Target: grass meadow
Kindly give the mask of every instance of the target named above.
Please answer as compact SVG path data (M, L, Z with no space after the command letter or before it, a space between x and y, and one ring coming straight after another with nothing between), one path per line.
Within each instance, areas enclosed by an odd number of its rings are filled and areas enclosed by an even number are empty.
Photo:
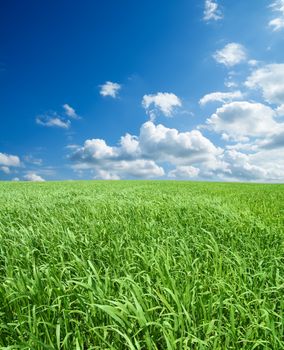
M211 183L156 181L77 181L71 182L25 183L0 182L0 349L54 349L75 350L98 349L139 350L146 349L173 350L284 349L284 185Z

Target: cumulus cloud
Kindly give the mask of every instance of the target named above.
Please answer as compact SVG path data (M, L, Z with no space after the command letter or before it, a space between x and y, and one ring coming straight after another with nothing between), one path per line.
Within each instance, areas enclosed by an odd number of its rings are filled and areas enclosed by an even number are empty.
M0 165L10 167L19 167L21 165L20 158L18 156L12 155L7 154L3 153L0 152Z
M223 64L228 67L231 67L240 63L246 60L247 58L246 51L243 45L236 43L233 42L226 45L223 49L216 51L213 57L217 62Z
M168 173L168 175L169 177L185 179L189 178L193 178L198 176L200 172L200 169L197 168L192 166L179 166L172 170Z
M273 28L271 29L274 31L279 31L283 29L284 29L284 0L276 0L278 1L274 1L270 6L274 12L276 12L278 16L269 21L269 26Z
M261 181L284 182L284 162L278 161L283 159L284 149L284 128L283 123L277 123L274 118L276 112L270 108L261 104L243 101L226 103L215 112L217 120L211 117L207 127L220 134L227 133L230 140L241 140L241 142L227 145L224 149L216 146L198 130L193 130L181 132L176 129L167 127L161 124L156 125L151 120L141 125L139 136L127 134L121 137L118 145L110 146L104 140L98 139L86 140L83 146L71 149L70 159L73 163L72 167L77 171L91 171L96 179L151 178L157 178L164 177L185 179L194 178L209 180L250 181ZM166 174L164 169L175 167Z
M277 149L263 150L259 150L254 152L246 153L240 152L236 150L227 150L224 154L224 161L228 163L229 172L219 176L225 180L229 179L240 181L240 180L247 181L258 181L283 182L284 178L284 162L279 162L279 159L281 159L281 154L283 154L283 149Z
M74 163L73 167L77 170L92 169L95 171L97 177L112 178L125 178L130 177L141 178L160 177L165 175L163 164L167 163L178 166L207 166L205 168L216 169L222 165L218 158L223 150L217 147L198 130L194 130L187 132L180 132L175 129L166 127L161 124L157 125L150 121L148 121L141 126L140 132L139 136L127 134L121 138L118 146L108 146L104 140L98 139L86 140L83 146L78 148L71 154L70 159ZM187 168L188 171L193 169Z
M173 164L196 162L203 162L215 157L220 151L210 140L203 136L199 130L194 130L186 132L180 132L176 129L172 128L168 128L161 124L157 125L149 121L143 124L140 130L139 141L139 146L143 155L146 157L151 157L156 160L163 161L167 161Z
M64 110L64 113L70 118L75 119L79 119L79 117L76 112L75 109L68 104L65 104L62 106Z
M69 120L64 120L62 119L58 116L49 116L45 115L47 116L40 116L36 118L36 123L39 125L46 127L56 127L60 128L67 129L70 127L71 123Z
M227 102L232 101L238 99L242 99L243 97L243 93L242 95L241 91L236 91L232 92L215 92L207 94L200 99L199 103L202 107L203 106L211 102Z
M214 20L215 21L219 20L223 18L222 12L220 10L217 2L212 0L205 0L204 9L204 15L203 19L206 21Z
M260 89L262 93L264 99L269 103L280 104L278 105L284 104L284 64L269 64L252 72L252 73L248 78L245 83L248 88L255 89Z
M121 90L121 86L120 84L109 81L107 81L103 85L99 86L101 87L100 94L105 97L108 96L113 97L111 98L116 98L118 95L120 88Z
M160 112L167 117L171 117L177 107L181 107L182 103L179 97L172 93L166 93L158 92L157 94L143 95L142 105L145 109L149 115L151 120L154 120L156 116L157 112Z
M39 182L43 182L46 180L44 179L40 176L33 172L30 172L24 176L24 178L26 181Z
M254 137L265 136L268 132L273 132L279 128L278 124L275 120L275 111L269 107L259 103L255 103L244 101L240 102L233 102L224 104L222 107L218 108L214 114L206 121L208 128L220 134L223 134L224 138L235 140L243 140L247 137Z

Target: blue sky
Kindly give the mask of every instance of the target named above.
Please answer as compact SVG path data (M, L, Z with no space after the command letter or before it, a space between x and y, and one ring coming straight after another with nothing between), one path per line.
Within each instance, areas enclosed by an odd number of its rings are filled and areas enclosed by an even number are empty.
M2 0L0 6L0 180L20 180L31 181L81 179L126 179L131 178L178 179L230 181L284 182L284 0L233 1L229 0L154 0L114 0L98 1L90 0L26 1Z

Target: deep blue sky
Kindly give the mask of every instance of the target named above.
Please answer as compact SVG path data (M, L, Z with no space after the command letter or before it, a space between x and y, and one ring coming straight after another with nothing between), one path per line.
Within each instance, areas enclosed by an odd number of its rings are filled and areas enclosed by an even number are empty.
M125 178L142 177L128 168L149 166L144 164L148 159L164 170L163 174L149 172L149 177L166 178L172 169L172 178L187 178L181 168L192 178L217 179L228 179L282 181L282 159L273 152L281 168L277 174L247 174L248 167L240 163L241 169L236 169L227 148L240 142L253 144L259 146L259 141L268 140L282 133L282 125L270 130L267 135L250 133L223 139L222 133L228 134L231 130L201 128L199 132L223 152L215 162L227 162L231 172L191 158L192 149L187 149L189 156L180 157L175 144L173 154L168 160L161 152L153 158L145 150L141 140L140 155L123 156L121 150L115 150L121 155L98 160L88 149L78 150L88 139L102 139L110 146L117 146L121 136L127 133L138 136L141 126L149 120L149 112L142 107L142 96L169 93L176 95L181 102L168 117L157 108L154 125L161 124L168 128L175 128L182 132L190 132L206 121L220 106L233 101L214 102L202 107L198 102L204 95L214 92L225 92L240 91L243 95L240 100L250 103L261 103L274 111L283 103L265 99L262 93L263 86L258 90L244 85L250 74L277 62L280 76L283 72L284 52L284 31L268 23L275 18L284 18L284 13L268 7L275 2L267 0L250 1L211 0L218 8L219 18L204 19L205 1L183 0L104 0L48 0L2 0L0 4L0 148L0 170L0 180L33 179L35 174L46 180L88 178ZM212 55L230 43L242 45L246 58L232 65L219 62ZM69 118L71 123L67 128L46 125L47 121L55 117L66 122L68 118L63 109L64 103L74 108L80 119ZM115 97L100 95L100 89L108 81L122 85ZM247 160L251 167L259 167L265 170L268 165L266 161L260 164L258 151L256 158ZM6 159L12 155L19 157L19 163ZM235 86L224 86L230 80L234 81ZM244 148L233 151L246 155ZM191 177L192 167L200 170ZM36 122L37 118L44 121L45 125ZM85 151L91 158L86 160Z

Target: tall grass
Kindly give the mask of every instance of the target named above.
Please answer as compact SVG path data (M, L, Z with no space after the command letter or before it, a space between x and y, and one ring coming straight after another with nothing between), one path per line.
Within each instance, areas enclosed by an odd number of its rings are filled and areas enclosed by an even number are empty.
M284 185L260 185L208 183L131 181L111 182L89 182L41 183L0 183L0 349L141 349L181 350L188 349L212 350L223 349L284 349Z

